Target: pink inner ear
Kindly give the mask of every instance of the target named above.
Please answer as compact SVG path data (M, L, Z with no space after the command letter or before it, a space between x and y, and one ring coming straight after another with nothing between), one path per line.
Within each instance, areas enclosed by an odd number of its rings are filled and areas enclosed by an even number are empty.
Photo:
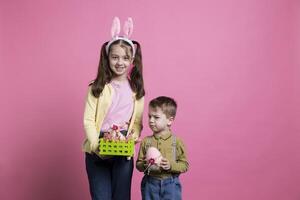
M120 19L117 17L115 17L112 24L111 32L112 38L114 38L118 36L120 32Z
M130 38L131 34L132 36L133 28L133 22L131 18L127 18L129 19L125 22L124 27L124 33L127 38Z
M124 34L127 38L128 36L129 31L128 22L126 21L123 27Z

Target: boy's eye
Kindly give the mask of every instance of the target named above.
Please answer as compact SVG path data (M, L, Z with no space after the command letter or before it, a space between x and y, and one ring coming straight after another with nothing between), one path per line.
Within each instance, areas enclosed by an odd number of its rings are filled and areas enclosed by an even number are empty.
M154 119L158 119L160 117L158 116L149 116L149 118L153 117Z
M153 117L155 119L159 119L161 117L157 116L153 116L149 115L148 116L149 119Z

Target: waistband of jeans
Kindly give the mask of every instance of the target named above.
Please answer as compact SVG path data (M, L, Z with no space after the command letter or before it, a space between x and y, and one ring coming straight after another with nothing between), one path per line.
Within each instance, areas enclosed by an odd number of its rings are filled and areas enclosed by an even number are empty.
M157 181L165 181L175 179L179 177L179 174L170 174L170 176L165 177L161 178L149 175L145 175L146 177L146 178Z

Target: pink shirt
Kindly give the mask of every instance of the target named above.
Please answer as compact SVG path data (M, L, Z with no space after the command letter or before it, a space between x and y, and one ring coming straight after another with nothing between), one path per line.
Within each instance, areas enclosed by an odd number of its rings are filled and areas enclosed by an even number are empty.
M133 109L133 97L131 88L128 80L126 81L114 81L114 80L110 83L114 89L114 92L112 98L112 102L106 116L105 116L101 130L102 131L108 131L112 126L113 125L117 125L121 127L121 130L127 130L129 121L132 115Z

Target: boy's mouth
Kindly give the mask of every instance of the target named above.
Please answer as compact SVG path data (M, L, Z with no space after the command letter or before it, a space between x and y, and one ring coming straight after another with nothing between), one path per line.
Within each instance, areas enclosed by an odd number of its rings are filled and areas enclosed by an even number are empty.
M151 129L155 128L155 125L149 125Z

